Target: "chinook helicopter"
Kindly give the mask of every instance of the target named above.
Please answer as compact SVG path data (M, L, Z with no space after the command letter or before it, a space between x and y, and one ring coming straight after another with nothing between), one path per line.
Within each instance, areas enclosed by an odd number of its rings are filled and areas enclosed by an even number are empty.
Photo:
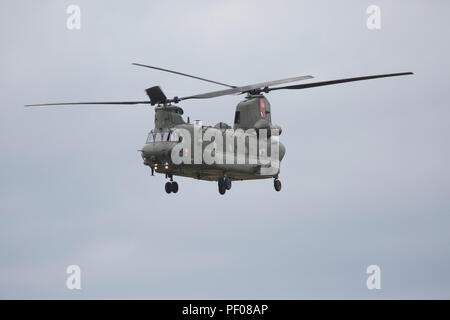
M281 191L281 183L279 179L279 166L272 170L267 170L270 165L258 160L261 155L276 154L276 159L278 163L283 159L286 149L279 139L282 127L272 124L271 113L271 106L264 94L272 91L286 89L303 89L371 79L408 75L412 75L412 72L408 72L374 75L300 84L279 86L283 84L312 79L313 77L309 75L283 79L242 86L236 86L176 71L148 65L133 63L133 65L167 72L227 87L227 89L209 92L201 94L168 99L160 87L155 86L145 90L149 100L141 101L83 102L74 102L39 104L26 105L27 107L36 106L81 105L124 105L149 104L155 107L154 127L148 135L146 142L140 151L144 165L149 166L153 177L155 172L164 174L167 181L164 188L167 193L178 193L178 182L173 180L174 175L210 181L217 181L219 193L223 195L226 191L231 189L232 181L256 179L272 179L275 191ZM190 122L189 117L186 122L182 116L184 112L177 104L182 101L192 99L207 99L227 95L236 95L246 94L245 98L236 105L233 128L224 122L220 122L213 126L203 126L201 121ZM236 160L231 162L216 161L212 163L206 163L205 159L192 163L195 153L195 146L200 146L198 152L201 156L208 149L215 159L222 159L226 157ZM252 149L252 139L259 139L264 137L268 143L264 146L257 144ZM223 137L226 143L210 147L217 139ZM179 135L180 130L195 138L185 142L185 136ZM174 161L174 154L183 157L184 161L180 163ZM213 139L206 141L202 139L207 132ZM234 143L237 138L244 142L240 145ZM229 131L233 132L232 138L227 140ZM200 134L200 142L196 137L196 129ZM272 147L275 140L278 153ZM244 161L236 163L237 157ZM256 159L252 154L253 149L256 153Z

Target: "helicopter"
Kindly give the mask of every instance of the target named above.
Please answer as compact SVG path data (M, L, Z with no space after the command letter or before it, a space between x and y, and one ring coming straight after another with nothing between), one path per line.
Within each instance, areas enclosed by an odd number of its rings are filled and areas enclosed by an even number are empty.
M72 102L37 104L24 105L25 107L75 105L126 105L149 104L155 107L154 127L149 133L143 147L139 150L144 164L150 168L152 177L156 173L164 174L167 181L164 187L166 193L177 193L179 189L178 184L173 178L179 176L217 182L219 194L223 195L231 189L233 181L264 179L272 179L275 191L281 191L280 170L279 165L285 154L287 148L278 140L282 131L280 126L272 124L271 105L264 94L277 90L295 90L373 79L409 75L413 72L405 72L373 75L280 86L284 84L312 79L311 75L300 76L241 86L232 85L168 69L137 63L132 65L158 70L228 87L224 89L191 96L167 98L160 86L154 86L145 90L149 100L140 101ZM193 121L183 119L183 109L178 105L181 101L193 99L208 99L228 95L239 95L245 93L245 98L236 105L233 127L221 121L213 126L204 126L200 120ZM271 161L267 162L269 153Z

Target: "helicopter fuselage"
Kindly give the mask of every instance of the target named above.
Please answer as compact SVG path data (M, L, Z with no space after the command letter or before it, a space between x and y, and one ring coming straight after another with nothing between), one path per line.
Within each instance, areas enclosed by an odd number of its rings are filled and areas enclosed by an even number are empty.
M227 135L227 130L233 129L221 129L209 126L201 126L200 130L203 132L210 131L216 131L216 134L222 136L224 142L221 149L215 149L213 152L216 157L223 160L217 162L209 163L202 158L200 162L195 160L195 148L201 148L199 153L202 157L208 151L209 145L215 142L202 140L200 144L192 139L188 145L184 144L181 148L175 149L182 142L171 139L171 135L180 129L190 133L194 137L198 124L184 124L169 128L164 132L150 132L148 136L154 136L147 140L146 144L142 147L141 154L145 165L149 166L155 172L164 174L169 177L174 176L183 176L202 180L217 181L224 176L234 180L263 179L277 177L279 173L279 169L265 174L263 168L268 168L269 164L261 164L256 157L251 154L250 150L251 138L255 141L258 139L256 131L252 133L241 132L242 136L239 139L244 139L243 154L243 161L239 161L239 145L233 137L234 142L230 142L230 135ZM256 155L271 154L271 139L275 139L275 137L267 137L267 148L256 146ZM173 153L179 151L183 152L188 161L178 164L174 163L173 158ZM285 152L285 146L280 142L278 142L278 162L283 159Z
M144 164L148 166L155 172L164 174L168 177L181 176L203 180L216 181L224 177L234 180L241 180L275 178L279 175L279 167L274 170L267 170L270 165L259 158L273 155L272 149L276 142L277 151L276 155L278 163L283 159L286 149L277 136L271 135L271 129L281 130L278 126L271 126L270 105L265 97L261 95L248 97L236 106L234 129L222 122L212 126L203 126L201 122L187 123L182 119L183 110L177 106L163 106L155 108L155 127L149 134L146 142L141 151ZM205 153L213 154L216 161L212 162L202 158ZM176 133L182 131L190 137L188 141L183 141ZM173 158L179 154L183 156L183 163L177 163ZM260 134L264 129L265 143L261 143ZM220 144L211 149L216 140L221 140Z

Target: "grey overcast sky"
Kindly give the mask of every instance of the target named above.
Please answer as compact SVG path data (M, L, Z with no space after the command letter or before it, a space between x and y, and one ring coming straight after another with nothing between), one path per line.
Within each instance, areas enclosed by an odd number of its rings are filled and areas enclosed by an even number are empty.
M450 176L449 1L361 1L88 1L82 0L44 1L4 0L0 2L0 39L2 46L0 64L0 298L161 298L277 299L318 298L450 298ZM273 121L284 129L281 139L288 149L281 167L282 192L274 192L272 180L237 182L225 196L218 195L216 183L177 178L181 190L175 195L165 195L163 175L151 177L138 152L153 124L154 110L146 106L98 106L24 109L23 104L60 101L145 100L145 89L158 84L170 95L188 95L218 89L215 85L130 65L134 62L151 64L238 85L309 74L317 81L370 74L413 71L414 76L375 80L297 91L278 91L269 94ZM186 115L212 125L220 121L231 123L240 96L228 96L211 100L182 102ZM66 266L74 264L81 266L81 291L66 289ZM81 30L66 29L66 8L72 3L81 7ZM366 289L366 267L373 264L381 267L381 290ZM366 8L373 3L381 7L381 30L368 30Z

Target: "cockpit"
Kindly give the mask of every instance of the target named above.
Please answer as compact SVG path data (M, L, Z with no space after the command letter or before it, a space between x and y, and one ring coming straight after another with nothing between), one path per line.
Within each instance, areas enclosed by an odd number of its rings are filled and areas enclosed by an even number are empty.
M164 132L156 132L150 131L147 138L146 144L157 142L164 142L169 141L171 132L170 131Z

